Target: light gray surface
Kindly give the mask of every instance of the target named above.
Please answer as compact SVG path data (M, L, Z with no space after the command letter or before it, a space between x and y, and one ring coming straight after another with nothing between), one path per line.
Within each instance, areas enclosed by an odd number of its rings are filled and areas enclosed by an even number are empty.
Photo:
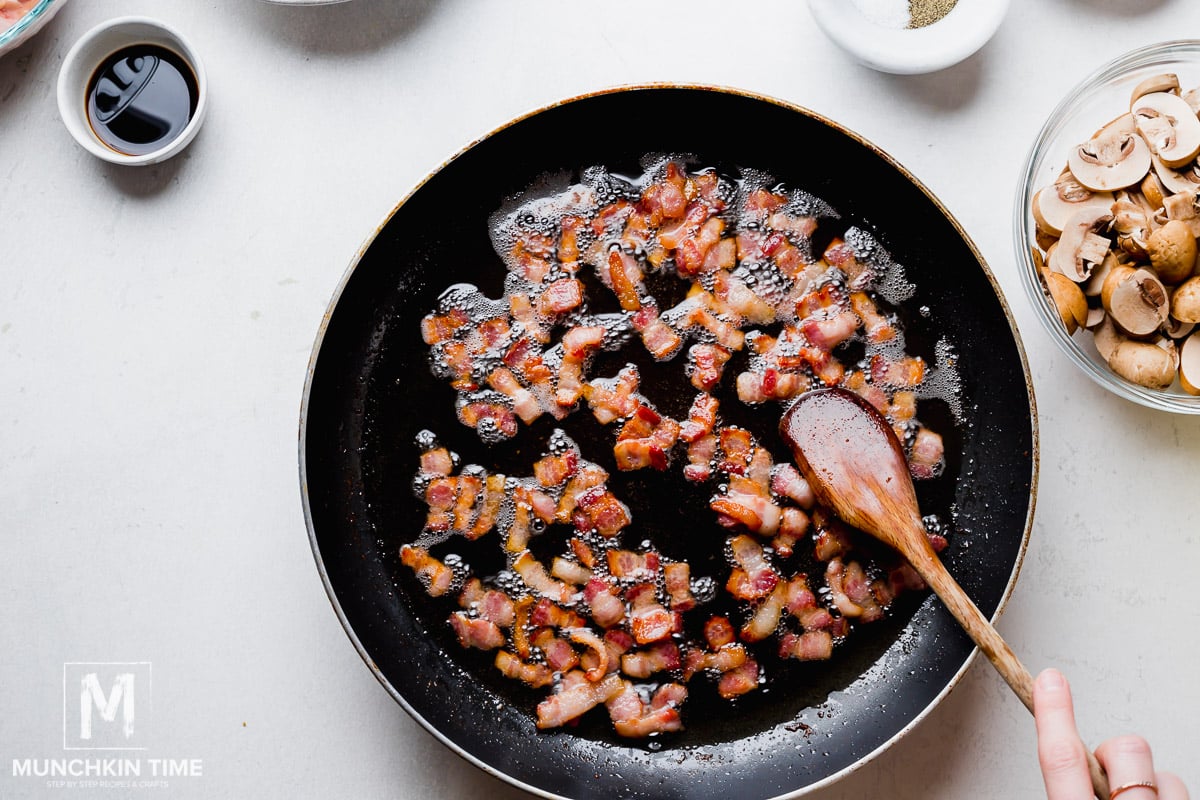
M919 78L888 77L857 67L818 33L799 0L733 6L723 2L488 2L484 0L362 0L333 7L291 8L239 0L74 0L35 40L0 61L0 594L0 797L91 795L12 775L11 759L62 758L63 662L151 661L154 666L152 756L203 759L203 776L177 779L145 796L523 797L447 752L387 697L351 648L325 598L307 546L296 476L296 428L304 371L321 315L350 257L399 198L452 152L519 113L597 87L652 80L710 81L775 95L835 118L887 149L937 193L979 244L1013 306L1032 364L1042 422L1042 477L1034 535L1020 582L999 627L1032 670L1059 665L1075 682L1081 725L1093 741L1132 729L1150 734L1162 765L1179 771L1200 792L1196 726L1200 648L1198 471L1200 421L1143 410L1107 394L1074 371L1041 329L1019 288L1008 223L1019 168L1036 130L1063 93L1100 62L1139 45L1200 30L1200 6L1185 0L1017 0L997 36L982 52L951 71ZM152 14L180 28L204 55L211 80L212 113L188 152L166 165L134 171L101 163L78 148L58 122L53 93L58 65L71 43L100 20L126 13ZM942 706L902 742L820 798L1039 797L1031 720L998 678L980 661Z

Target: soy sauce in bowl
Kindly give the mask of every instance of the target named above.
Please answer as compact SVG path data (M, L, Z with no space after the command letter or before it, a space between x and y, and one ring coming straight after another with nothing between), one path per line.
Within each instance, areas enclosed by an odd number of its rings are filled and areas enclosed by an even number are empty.
M116 152L135 156L153 152L168 144L182 133L196 112L199 92L195 74L185 60L167 48L153 44L136 44L118 50L103 61L93 74L88 86L86 105L88 123L99 140Z

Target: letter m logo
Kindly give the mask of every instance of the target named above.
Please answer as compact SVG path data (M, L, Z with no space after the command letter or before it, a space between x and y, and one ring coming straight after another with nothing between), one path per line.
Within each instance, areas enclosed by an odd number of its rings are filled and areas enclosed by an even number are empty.
M144 750L144 730L150 705L150 664L146 662L127 663L64 663L64 749Z

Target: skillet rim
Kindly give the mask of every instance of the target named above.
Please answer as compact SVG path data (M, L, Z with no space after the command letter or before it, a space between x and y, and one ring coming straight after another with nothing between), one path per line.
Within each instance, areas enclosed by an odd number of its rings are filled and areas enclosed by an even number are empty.
M344 292L364 255L396 214L414 195L448 166L480 143L526 120L559 107L597 97L628 92L666 89L711 92L731 95L774 105L825 125L875 154L921 192L948 222L972 254L996 296L1016 346L1029 402L1030 420L1030 496L1022 537L1009 580L1004 588L991 620L994 624L1004 612L1021 571L1031 536L1036 505L1040 467L1040 438L1036 399L1028 359L1017 325L1004 294L981 251L956 218L924 183L892 156L866 138L826 116L805 107L753 91L715 84L664 81L618 85L574 95L528 111L474 139L429 172L397 203L359 247L339 281L320 322L306 371L298 430L299 475L302 504L309 542L319 575L332 608L358 654L383 688L423 729L470 764L516 788L546 800L567 800L571 798L534 787L472 755L438 730L429 720L419 714L389 681L367 651L347 619L330 581L316 536L308 487L306 452L309 406L315 370L327 330ZM920 724L955 689L980 652L975 646L941 691L905 725L870 752L839 771L813 783L768 800L791 800L829 787L875 760Z

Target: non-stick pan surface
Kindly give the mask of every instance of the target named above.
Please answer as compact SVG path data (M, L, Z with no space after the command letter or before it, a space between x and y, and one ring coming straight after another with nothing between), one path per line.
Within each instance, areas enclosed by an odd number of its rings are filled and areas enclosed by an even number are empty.
M470 282L498 297L504 270L489 241L487 218L507 200L549 175L568 180L594 164L633 176L648 153L686 154L731 176L750 166L828 201L842 215L838 225L867 227L894 254L918 289L903 308L910 349L931 358L938 338L949 340L957 359L967 423L957 426L944 403L923 401L921 415L946 436L948 467L943 477L919 485L923 510L952 523L951 547L943 554L952 572L986 614L998 612L1016 577L1030 527L1037 463L1035 417L1024 354L999 290L977 251L944 209L895 162L858 137L805 110L741 93L694 87L645 87L590 95L526 116L473 145L432 175L394 211L348 272L321 329L308 378L301 427L301 476L313 550L330 598L352 641L386 690L435 736L477 765L537 794L574 798L770 798L801 793L861 764L920 719L955 682L972 655L972 644L932 596L902 597L887 620L857 629L829 663L773 665L767 686L728 705L696 682L683 712L687 731L652 743L619 740L598 713L577 728L536 732L532 710L543 695L498 675L489 655L459 648L446 622L453 600L431 600L398 559L397 548L420 533L426 508L410 489L419 452L413 438L428 428L467 462L512 474L528 474L555 423L541 420L502 445L486 448L454 418L452 389L431 376L418 324L450 283ZM611 463L611 437L580 412L561 424L614 476L609 485L633 509L637 542L648 537L669 557L689 559L695 575L728 576L720 551L723 535L706 506L707 491L691 487L677 474L617 473ZM685 416L691 388L651 374L642 390L669 414ZM780 408L738 417L780 458L788 452L774 433ZM488 554L459 546L460 554L486 574ZM612 374L611 365L598 365L593 374ZM626 348L615 365L634 355Z

